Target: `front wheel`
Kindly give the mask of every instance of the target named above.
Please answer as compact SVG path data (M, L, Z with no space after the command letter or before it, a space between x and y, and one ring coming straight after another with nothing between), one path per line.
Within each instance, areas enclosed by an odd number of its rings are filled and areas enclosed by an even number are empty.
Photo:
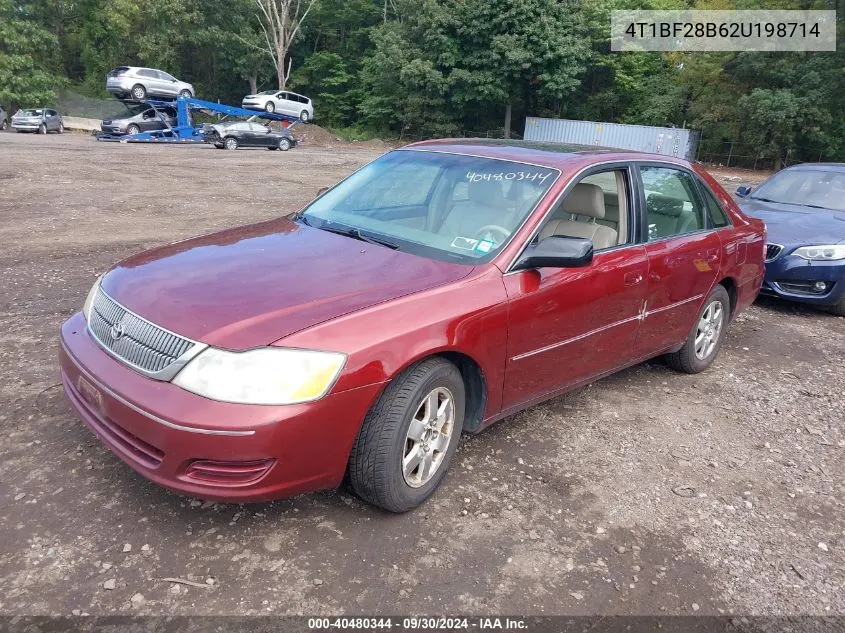
M403 512L413 509L430 497L440 484L455 453L463 425L465 409L465 387L460 372L453 364L441 358L429 358L413 366L391 382L366 416L355 442L349 459L349 477L352 488L364 500L391 512Z
M227 137L224 141L224 146L226 150L236 150L238 147L238 141L233 137Z
M5 131L7 127L7 121L5 120L1 121L0 122L0 131Z
M845 296L843 296L837 303L827 307L828 311L836 316L845 317Z
M718 285L707 298L683 347L677 352L665 355L666 361L669 366L678 371L693 374L703 371L713 362L723 342L730 319L730 299L727 292L723 286Z
M46 135L47 133L47 129L46 125L42 123L39 127L38 129L38 133L42 135Z
M186 98L190 98L193 96L190 90L185 89L181 91L180 90L179 96L182 97Z
M58 131L59 134L63 134L65 130L63 123L64 122L60 122L59 126Z
M126 133L129 135L134 135L139 133L140 129L138 125L132 124L127 127L127 129Z
M274 113L275 111L275 106L274 102L270 101L267 101L265 105L265 111L269 113Z

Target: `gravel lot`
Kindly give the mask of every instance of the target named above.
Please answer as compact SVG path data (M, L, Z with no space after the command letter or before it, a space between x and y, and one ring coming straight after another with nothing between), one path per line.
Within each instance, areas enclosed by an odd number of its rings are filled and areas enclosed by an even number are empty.
M178 497L144 480L111 455L75 417L60 391L55 340L60 323L79 308L96 274L127 254L174 240L294 211L314 194L378 154L368 149L301 147L287 153L97 143L89 137L19 135L0 133L0 333L2 456L0 463L0 614L195 614L328 613L717 614L845 614L845 432L845 320L800 307L762 300L734 322L716 365L700 376L679 375L655 360L507 419L477 437L466 437L442 490L420 510L403 516L383 515L342 490L260 505L235 506Z

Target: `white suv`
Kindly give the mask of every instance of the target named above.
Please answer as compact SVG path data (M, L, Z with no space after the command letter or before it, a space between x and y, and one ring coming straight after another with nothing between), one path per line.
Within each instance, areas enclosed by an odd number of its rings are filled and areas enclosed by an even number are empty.
M106 90L120 98L127 98L137 101L142 101L150 97L158 97L173 98L181 96L188 97L193 97L195 93L192 85L177 79L165 72L160 70L148 68L121 66L107 73Z
M314 112L312 102L310 98L288 91L269 90L246 96L242 102L242 107L246 109L261 110L272 113L276 112L297 117L305 123L314 119Z

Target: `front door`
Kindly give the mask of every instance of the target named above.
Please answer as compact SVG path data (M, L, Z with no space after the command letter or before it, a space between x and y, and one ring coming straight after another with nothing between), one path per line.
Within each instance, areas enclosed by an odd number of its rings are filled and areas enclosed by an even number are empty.
M543 268L506 274L504 280L509 299L509 325L507 361L503 405L505 409L536 400L627 364L635 358L633 350L644 300L648 263L644 245L639 244L633 212L632 171L627 166L590 173L568 189L566 194L549 214L538 234L538 239L552 235L580 237L591 235L595 250L591 265L581 268Z
M721 261L721 242L715 231L709 228L694 176L682 168L654 164L640 166L639 171L642 187L640 203L644 209L649 273L644 316L637 342L638 352L643 355L658 354L682 343L689 334L704 300L716 281Z

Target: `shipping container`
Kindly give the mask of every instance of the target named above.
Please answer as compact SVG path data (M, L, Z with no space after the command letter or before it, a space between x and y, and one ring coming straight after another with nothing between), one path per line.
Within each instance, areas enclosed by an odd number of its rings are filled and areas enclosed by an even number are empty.
M688 129L658 127L573 120L527 117L524 134L524 140L625 149L679 157L691 160L695 160L699 136L698 132Z

